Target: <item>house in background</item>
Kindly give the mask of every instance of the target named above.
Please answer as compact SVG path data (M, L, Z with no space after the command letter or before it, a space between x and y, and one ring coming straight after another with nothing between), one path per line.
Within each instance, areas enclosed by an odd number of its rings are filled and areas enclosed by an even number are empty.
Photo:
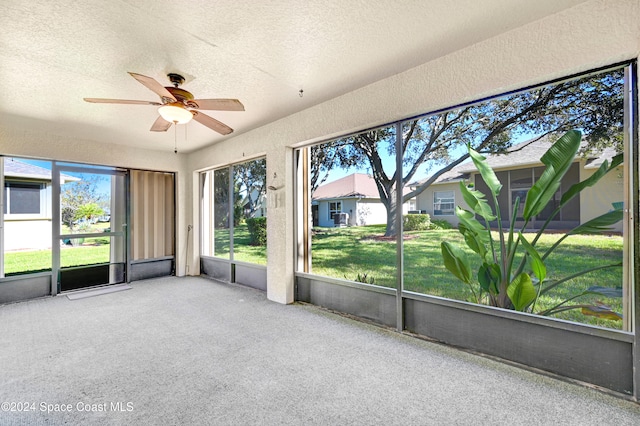
M514 146L506 154L486 155L488 162L494 170L503 187L498 198L503 222L507 223L511 217L516 199L520 197L520 205L517 218L520 220L526 193L543 172L544 166L539 159L553 143L548 139L543 138L534 142L526 141ZM445 173L417 197L417 208L425 211L434 219L444 219L457 227L458 220L455 214L455 206L470 209L463 200L459 185L460 181L473 183L476 189L486 194L489 190L471 161L464 163ZM623 167L619 166L617 170L611 171L593 187L585 189L562 208L559 214L549 225L549 229L570 229L593 218L612 210L615 204L623 201ZM572 185L591 176L605 160L610 160L616 154L610 148L596 156L592 155L585 158L577 158L564 177L556 194L545 210L529 224L534 229L540 227L559 203L561 195ZM622 232L622 221L614 226L615 232ZM411 187L415 187L421 183L417 182Z
M255 188L253 188L249 194L244 195L241 202L244 217L249 218L266 217L267 208L266 197L266 192L263 190L261 191Z
M4 187L2 200L4 221L4 247L6 251L29 249L51 249L52 220L51 202L52 186L51 170L11 158L4 158ZM61 185L67 182L78 181L78 178L61 174Z
M335 221L335 214L346 213L347 215L345 226L359 226L379 224L386 224L387 218L387 211L380 199L379 191L372 176L362 173L354 173L318 187L312 196L312 206L313 226L330 227L336 226ZM415 201L403 204L403 214L413 209Z

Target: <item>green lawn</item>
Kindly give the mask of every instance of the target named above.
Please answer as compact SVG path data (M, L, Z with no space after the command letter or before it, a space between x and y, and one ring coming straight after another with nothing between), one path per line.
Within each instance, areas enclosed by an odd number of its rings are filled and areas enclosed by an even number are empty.
M395 287L397 269L395 265L396 260L395 241L380 241L371 237L383 235L384 225L347 228L324 228L315 230L312 245L312 272L319 275L354 280L357 276L366 274L368 279L373 278L376 285ZM404 286L405 290L459 300L473 301L470 289L451 274L443 265L440 248L441 240L451 241L466 249L462 237L457 230L407 232L404 243ZM548 270L548 278L565 277L577 271L601 264L618 262L622 260L622 236L572 236L566 240L546 262ZM622 268L615 268L595 272L579 279L567 282L541 298L539 305L541 309L553 306L568 297L591 286L617 287L622 285ZM560 314L555 317L620 329L622 323L583 316L577 309ZM621 300L590 296L577 299L582 302L600 300L612 306L618 312L622 312ZM539 249L552 245L562 234L547 234L538 243ZM471 259L475 261L474 272L481 265L468 249ZM532 235L525 235L532 241Z
M85 245L77 246L66 246L61 247L61 267L67 267L108 263L110 256L110 249L109 238L94 238L86 242ZM10 275L38 272L51 270L52 264L52 254L51 250L33 250L31 251L26 251L6 252L4 259L5 274Z
M376 238L384 234L384 225L362 227L340 228L319 228L314 230L312 241L312 273L342 279L356 280L357 276L366 274L368 280L374 279L374 284L394 288L396 284L396 240L382 240ZM444 268L439 245L443 240L455 242L462 247L466 247L458 230L407 231L404 243L404 285L406 290L459 300L472 301L471 290ZM622 260L622 236L572 236L566 240L546 262L549 278L569 276L576 271L600 264L616 262ZM595 272L560 286L540 300L540 308L550 307L582 290L594 285L610 287L622 286L622 268L614 268ZM5 270L7 274L29 271L47 270L51 268L51 251L10 252L5 254ZM107 262L109 258L109 244L76 247L62 247L62 263L64 267ZM266 246L250 246L248 228L243 224L234 228L234 260L266 265ZM583 316L577 309L556 316L565 319L615 328L621 328L621 323ZM229 230L216 230L216 256L229 258ZM586 302L598 299L610 305L618 312L622 312L621 301L617 299L604 299L594 296L589 296L578 300ZM561 234L547 234L538 243L539 248L549 247ZM480 265L475 256L470 257L476 262L474 271ZM99 242L109 243L106 238Z
M258 264L263 265L267 265L266 252L266 246L255 246L250 244L250 236L246 222L234 227L234 260ZM229 233L228 229L215 229L215 256L228 259L229 257Z

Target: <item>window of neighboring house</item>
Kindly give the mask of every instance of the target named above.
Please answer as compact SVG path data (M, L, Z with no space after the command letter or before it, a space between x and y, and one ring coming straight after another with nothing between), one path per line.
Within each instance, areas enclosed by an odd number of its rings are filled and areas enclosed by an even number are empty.
M454 215L455 198L454 191L435 191L434 194L434 215L438 216L443 215Z
M332 221L334 218L335 214L340 213L341 213L342 209L341 208L341 203L342 202L339 201L335 202L330 202L329 205L329 217Z
M514 170L510 171L509 175L511 195L511 206L512 206L510 214L512 214L516 206L516 200L519 199L519 203L516 216L517 220L522 220L523 216L526 195L532 185L533 179L533 169L521 169L519 170Z
M9 182L5 182L4 189L4 214L8 214L12 215L16 214L39 215L42 213L41 193L44 188L43 183Z

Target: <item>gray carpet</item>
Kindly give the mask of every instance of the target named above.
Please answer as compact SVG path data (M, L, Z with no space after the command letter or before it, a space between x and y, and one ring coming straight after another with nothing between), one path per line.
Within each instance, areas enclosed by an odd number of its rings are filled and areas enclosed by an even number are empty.
M83 424L348 425L513 424L640 425L640 406L602 393L502 364L491 360L328 313L316 307L303 305L281 305L268 301L260 291L195 277L157 279L132 283L132 290L72 301L63 296L0 306L0 402L16 403L8 408L34 408L28 412L0 412L0 424ZM69 412L48 411L70 408Z

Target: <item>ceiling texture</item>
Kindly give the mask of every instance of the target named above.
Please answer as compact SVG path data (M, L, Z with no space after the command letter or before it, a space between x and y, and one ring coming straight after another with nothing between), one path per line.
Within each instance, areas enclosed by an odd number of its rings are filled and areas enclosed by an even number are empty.
M2 122L53 134L150 149L172 151L176 136L184 154L258 127L486 39L584 2L580 0L235 0L196 1L192 0L66 0L44 1L0 0L2 27L0 34L0 109ZM245 112L204 111L236 130L232 135L222 136L194 121L182 126L164 133L148 131L158 115L157 106L145 105L92 104L82 101L86 97L159 101L159 97L126 73L133 72L149 76L168 87L167 73L180 73L186 80L182 87L198 98L237 98L245 105Z

